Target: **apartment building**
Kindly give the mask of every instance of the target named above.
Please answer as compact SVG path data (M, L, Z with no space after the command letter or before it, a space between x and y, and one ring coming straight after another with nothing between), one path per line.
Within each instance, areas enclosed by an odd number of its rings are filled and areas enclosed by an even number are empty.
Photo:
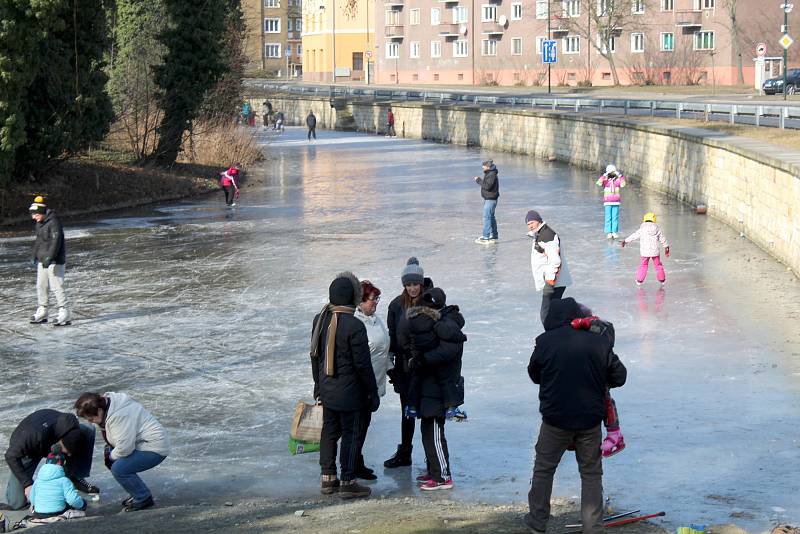
M722 85L740 83L737 58L741 57L743 83L753 83L755 48L760 41L768 44L766 67L776 74L780 69L782 49L778 44L784 19L780 1L768 4L753 0L383 0L383 12L376 12L376 82L382 84L444 84L547 85L548 67L542 60L542 42L549 38L557 42L558 60L549 74L552 85L612 85L617 80L623 84L711 84ZM800 16L792 11L789 23L800 35ZM794 66L800 44L790 51L790 67Z
M247 71L265 76L280 78L296 78L302 76L302 0L242 0L242 6L245 16L247 31L245 42L245 49L248 59Z

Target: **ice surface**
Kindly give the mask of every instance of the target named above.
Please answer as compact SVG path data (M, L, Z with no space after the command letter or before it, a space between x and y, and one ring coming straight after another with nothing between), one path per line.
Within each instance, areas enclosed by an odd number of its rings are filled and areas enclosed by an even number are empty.
M639 247L621 249L603 238L601 193L591 172L526 157L422 142L322 131L316 144L305 142L305 130L290 128L281 136L265 136L269 160L250 174L263 174L266 186L244 189L238 207L226 209L221 194L120 213L94 222L67 221L69 293L74 305L74 326L62 329L26 324L35 307L34 272L28 265L32 232L6 233L0 240L0 409L0 444L5 444L16 423L32 410L49 406L67 411L82 390L124 390L143 403L169 428L175 447L168 461L144 476L162 502L187 502L255 496L304 498L318 495L317 454L290 457L286 445L293 404L312 395L308 350L311 319L326 300L328 284L337 271L350 269L384 289L379 314L401 289L400 272L408 256L417 255L424 269L462 310L467 320L464 365L469 423L447 425L456 490L443 497L496 502L525 502L532 462L532 443L539 426L536 393L525 372L534 337L540 332L538 295L532 287L524 214L536 207L560 234L575 283L567 292L616 324L617 350L630 371L628 385L615 392L628 449L605 462L605 489L616 508L666 512L668 524L733 522L762 530L774 520L800 523L800 483L794 473L800 460L797 430L800 426L800 288L783 267L722 224L658 194L631 185L624 191L620 234L634 232L644 212L654 210L672 246L672 258L665 259L668 287L660 293L652 271L641 291L633 285ZM425 464L421 444L415 436L414 468L384 471L381 465L398 443L400 406L390 391L373 421L365 450L367 464L377 469L376 494L408 495L417 492L413 478ZM501 194L497 212L501 242L494 247L473 244L482 227L480 190L472 180L486 157L493 157L500 170ZM578 473L569 452L557 474L554 496L579 495ZM122 493L103 466L98 452L93 479L113 499ZM10 473L3 463L1 480Z

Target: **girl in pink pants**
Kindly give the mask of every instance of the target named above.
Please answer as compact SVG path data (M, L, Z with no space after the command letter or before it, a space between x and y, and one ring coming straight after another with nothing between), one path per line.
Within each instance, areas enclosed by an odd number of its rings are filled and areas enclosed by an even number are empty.
M645 279L649 268L649 263L652 259L658 281L663 285L666 279L665 271L661 262L660 253L660 247L664 247L665 254L668 258L670 254L669 245L661 230L660 226L656 222L656 216L653 212L649 212L644 215L643 222L639 229L621 242L621 246L624 248L626 244L639 239L640 245L641 262L636 273L636 283L640 286Z

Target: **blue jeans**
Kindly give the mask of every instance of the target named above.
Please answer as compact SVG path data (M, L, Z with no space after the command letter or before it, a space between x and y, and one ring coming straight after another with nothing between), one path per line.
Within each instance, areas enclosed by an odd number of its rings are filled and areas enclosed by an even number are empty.
M149 489L138 475L137 473L148 470L160 464L166 457L154 452L136 450L128 456L115 460L111 468L111 472L115 479L133 498L135 502L141 502L152 496Z
M487 239L491 238L498 239L498 235L497 224L495 216L495 211L497 204L497 200L484 199L483 218L483 230L482 237Z
M68 476L72 476L80 478L85 478L90 475L95 439L95 427L92 425L80 424L80 428L86 441L86 445L81 455L68 456L64 467ZM22 484L11 472L7 485L6 492L6 503L15 510L25 508L27 501ZM25 472L32 478L42 458L23 458L22 461Z
M604 229L604 233L618 233L619 213L619 205L604 205L605 218Z

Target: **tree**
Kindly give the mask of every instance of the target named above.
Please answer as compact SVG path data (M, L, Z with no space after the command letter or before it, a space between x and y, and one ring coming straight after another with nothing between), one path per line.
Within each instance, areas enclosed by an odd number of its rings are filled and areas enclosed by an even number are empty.
M738 0L723 0L723 7L728 16L728 22L727 26L731 33L731 38L733 47L733 51L736 59L737 73L737 83L744 84L743 64L741 34L737 18L737 14Z
M163 64L155 66L155 81L159 88L158 101L164 114L158 129L159 141L153 156L158 163L169 166L175 162L180 151L185 132L190 129L208 92L213 88L225 72L226 65L222 55L223 51L222 40L225 29L227 0L202 0L198 2L188 2L184 0L164 0L167 26L158 39L167 48Z

